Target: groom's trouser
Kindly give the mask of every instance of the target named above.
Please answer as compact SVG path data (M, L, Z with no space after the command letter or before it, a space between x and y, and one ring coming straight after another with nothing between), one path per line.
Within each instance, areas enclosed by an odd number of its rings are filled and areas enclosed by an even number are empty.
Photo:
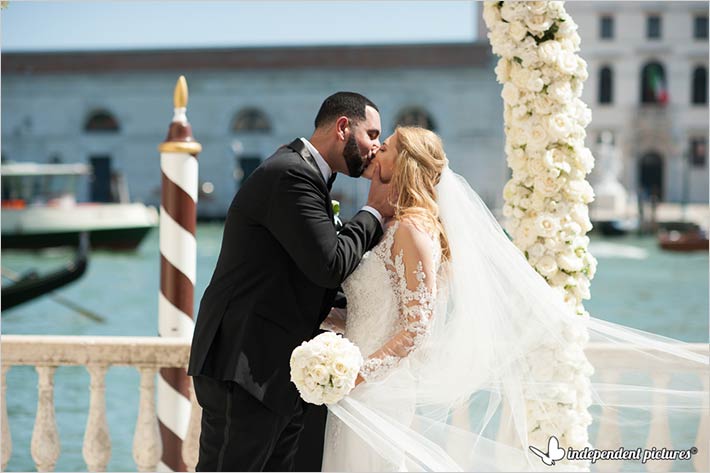
M285 416L274 413L233 381L219 381L203 376L196 376L194 380L195 394L203 410L197 471L294 471L296 454L300 432L303 428L303 407L300 401L292 415Z

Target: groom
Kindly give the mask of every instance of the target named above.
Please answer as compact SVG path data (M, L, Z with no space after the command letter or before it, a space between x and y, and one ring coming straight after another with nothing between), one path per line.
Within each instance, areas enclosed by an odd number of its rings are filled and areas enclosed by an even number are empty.
M228 210L220 255L211 280L202 298L193 337L188 374L193 376L196 396L203 409L198 471L293 471L299 436L303 427L304 405L290 379L290 355L294 348L317 334L319 326L330 310L338 287L357 266L363 254L374 246L382 235L382 219L393 214L388 200L389 186L381 182L377 168L370 189L367 204L336 234L329 191L337 171L357 178L371 162L380 144L381 125L377 106L364 96L349 92L339 92L324 100L315 120L315 131L309 140L300 138L279 149L259 166L242 185Z

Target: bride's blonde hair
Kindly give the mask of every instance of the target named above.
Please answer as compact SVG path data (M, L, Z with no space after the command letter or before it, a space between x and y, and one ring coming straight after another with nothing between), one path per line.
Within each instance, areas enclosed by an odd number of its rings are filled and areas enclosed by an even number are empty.
M443 148L443 144L439 136L427 129L415 127L396 127L397 145L398 152L392 181L394 189L398 192L394 207L395 211L394 216L398 221L410 217L419 221L423 220L428 227L438 233L442 252L442 259L446 260L450 259L450 250L444 228L439 218L439 210L437 202L436 186L439 182L443 171L448 162Z

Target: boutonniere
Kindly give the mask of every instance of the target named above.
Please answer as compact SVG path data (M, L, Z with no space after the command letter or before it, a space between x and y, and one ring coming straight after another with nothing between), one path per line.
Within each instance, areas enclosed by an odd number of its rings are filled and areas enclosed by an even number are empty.
M333 213L333 218L334 224L336 228L336 231L338 231L342 228L343 224L339 217L340 211L340 205L339 201L335 200L331 200L331 202Z

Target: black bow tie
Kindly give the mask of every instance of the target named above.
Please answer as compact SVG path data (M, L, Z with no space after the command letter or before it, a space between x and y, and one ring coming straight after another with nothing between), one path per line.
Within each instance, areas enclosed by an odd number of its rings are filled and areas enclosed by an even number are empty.
M337 174L336 172L333 172L330 177L328 181L327 180L327 185L328 191L330 191L335 180L336 180Z

